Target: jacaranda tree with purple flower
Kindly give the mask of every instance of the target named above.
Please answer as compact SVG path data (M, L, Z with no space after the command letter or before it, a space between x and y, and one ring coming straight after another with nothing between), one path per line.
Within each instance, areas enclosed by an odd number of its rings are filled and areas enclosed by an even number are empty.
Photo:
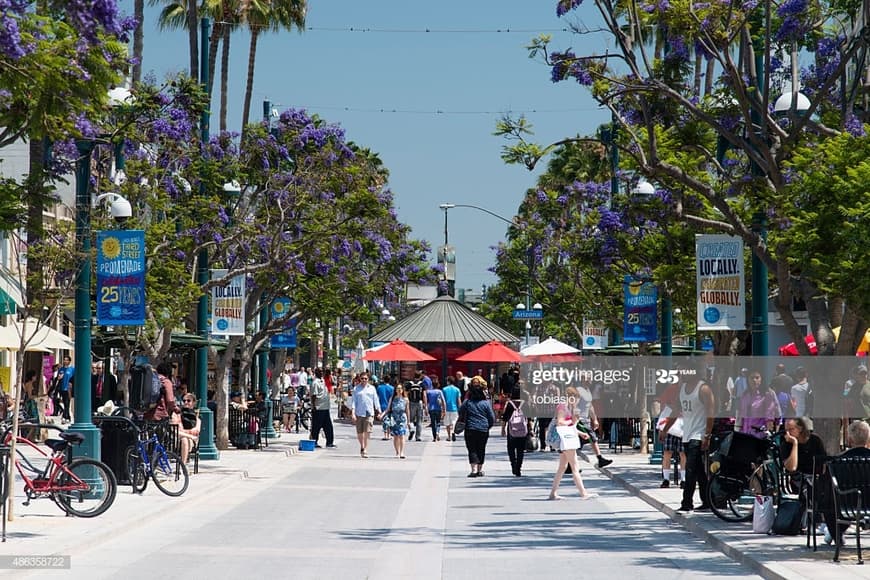
M575 31L602 30L607 45L616 47L607 54L584 54L550 49L550 36L534 39L529 50L549 64L553 82L577 82L612 113L618 127L616 143L622 155L621 169L639 172L669 195L668 216L699 232L736 234L767 265L777 288L779 313L800 349L805 344L790 307L795 296L807 303L812 330L823 352L833 352L835 343L831 327L843 324L836 352L851 354L870 317L867 295L870 264L854 257L865 253L852 227L843 227L847 214L861 230L870 225L866 207L866 161L852 153L866 150L864 127L869 109L862 88L867 66L866 3L805 0L728 2L654 1L627 4L594 0L586 7L577 2L557 2L557 14L588 17L597 12L595 25L576 26ZM515 140L504 158L531 166L554 149L527 143L528 121L506 119L498 129ZM785 106L775 113L774 102L785 92L795 104L798 89L810 99L809 111ZM753 226L752 216L765 216L769 233L766 241ZM602 247L613 253L612 242ZM665 223L650 216L650 223Z

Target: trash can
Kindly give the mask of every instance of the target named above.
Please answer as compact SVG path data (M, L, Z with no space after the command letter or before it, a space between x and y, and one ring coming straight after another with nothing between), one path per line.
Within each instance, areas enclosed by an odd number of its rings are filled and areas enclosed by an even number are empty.
M138 430L133 422L122 416L96 416L93 421L101 431L101 460L113 473L119 485L131 485L127 470L125 453L128 447L137 443L138 439Z

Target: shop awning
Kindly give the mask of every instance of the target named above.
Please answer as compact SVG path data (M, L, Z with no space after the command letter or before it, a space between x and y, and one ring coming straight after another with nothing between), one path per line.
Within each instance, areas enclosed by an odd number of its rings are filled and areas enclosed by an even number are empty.
M0 348L15 350L20 349L22 337L26 340L25 351L74 350L74 343L71 338L45 325L34 319L30 318L25 322L17 321L0 328Z
M16 278L3 268L0 268L0 315L16 314L17 307L23 306L24 299L22 286Z

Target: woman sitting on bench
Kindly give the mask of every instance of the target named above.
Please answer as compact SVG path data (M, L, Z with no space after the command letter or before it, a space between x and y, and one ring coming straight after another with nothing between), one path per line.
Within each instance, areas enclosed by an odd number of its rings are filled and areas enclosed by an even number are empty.
M190 452L198 443L201 426L201 422L196 407L197 400L193 394L187 393L182 400L182 408L180 413L172 413L171 422L179 425L178 433L179 435L179 447L181 458L183 463L187 463Z

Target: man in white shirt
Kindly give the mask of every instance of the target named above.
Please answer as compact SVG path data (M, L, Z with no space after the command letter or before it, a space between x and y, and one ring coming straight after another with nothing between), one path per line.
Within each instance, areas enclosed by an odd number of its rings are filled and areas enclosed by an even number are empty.
M368 374L364 372L357 376L358 380L352 391L352 420L355 424L357 436L360 446L360 456L367 459L367 446L372 429L374 421L380 414L381 410L380 405L375 387L369 383Z

